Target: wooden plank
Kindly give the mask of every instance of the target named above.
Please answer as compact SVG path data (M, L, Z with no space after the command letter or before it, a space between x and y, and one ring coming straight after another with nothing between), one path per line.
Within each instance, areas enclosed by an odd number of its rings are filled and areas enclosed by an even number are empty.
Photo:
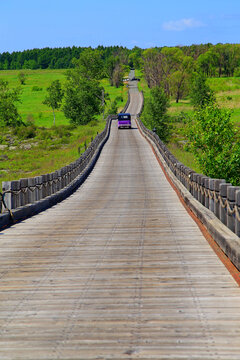
M149 146L136 129L118 131L114 121L111 135L94 170L82 187L68 199L47 211L14 226L0 233L0 360L85 359L175 359L213 359L232 360L240 358L240 289L210 247L195 223L189 216L165 178ZM136 90L132 95L131 112L136 112L139 105L138 94Z

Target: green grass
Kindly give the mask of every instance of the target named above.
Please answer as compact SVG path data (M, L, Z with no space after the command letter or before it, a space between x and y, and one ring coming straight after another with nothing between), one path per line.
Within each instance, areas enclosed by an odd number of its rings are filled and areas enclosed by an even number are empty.
M26 75L26 84L21 86L22 91L21 98L21 103L18 104L18 109L23 121L27 120L30 115L33 118L37 126L51 127L53 123L53 118L51 109L42 103L47 94L47 88L53 80L60 80L63 85L65 81L65 75L66 70L22 70ZM14 87L20 85L18 78L19 70L3 71L3 69L0 73L0 78L9 82L9 87ZM56 124L59 125L68 124L69 120L65 118L65 117L62 111L56 111ZM32 91L32 88L35 86L43 90L39 91Z
M22 86L21 102L18 106L19 112L24 122L30 119L36 128L36 136L30 139L22 138L9 129L5 128L0 128L0 145L7 145L7 149L0 149L0 181L8 181L22 178L35 176L54 171L76 160L84 150L84 145L86 141L87 145L96 135L104 129L105 125L102 114L98 116L97 121L92 121L87 125L74 128L69 126L69 121L61 110L56 111L56 124L57 130L53 127L53 119L52 110L42 103L47 94L47 88L53 80L59 79L64 85L66 70L24 70L26 76L26 84ZM109 94L110 99L109 103L119 96L123 98L123 101L119 100L118 105L119 110L123 108L127 100L128 95L127 86L117 88L110 86L107 79L103 79L101 83L105 87L105 92ZM12 71L0 71L0 79L8 81L10 87L20 86L18 78L19 70ZM33 87L37 87L41 91L32 91Z
M54 128L37 131L37 135L34 139L22 140L18 139L12 132L7 134L9 135L13 141L12 146L0 151L0 175L1 181L9 181L27 177L31 177L47 173L52 172L76 160L85 149L85 143L88 145L93 137L94 138L104 127L106 122L102 121L100 122L93 122L88 125L82 126L69 130L64 127L58 130L58 134Z
M26 84L21 86L22 91L21 98L21 103L18 104L18 109L23 121L27 121L29 117L34 120L35 124L38 126L51 127L53 124L53 117L52 110L47 106L42 103L47 94L47 88L50 86L51 82L58 79L64 85L66 77L65 76L66 70L59 69L61 70L11 70L8 71L0 70L0 78L9 82L9 87L13 87L20 86L20 83L18 79L18 74L23 71L26 75ZM123 102L119 101L118 104L120 110L122 108L127 100L127 90L126 86L119 88L112 87L107 79L103 79L101 83L105 90L109 95L112 102L116 96L123 96ZM61 110L56 110L56 125L64 125L69 124L69 121ZM42 90L39 91L33 91L34 86ZM102 115L99 115L98 119L101 119Z
M185 165L197 172L197 173L201 173L201 170L196 161L193 155L189 152L184 151L183 149L176 144L170 143L167 145L169 150L176 158L177 159Z
M222 92L228 91L232 91L239 90L240 88L240 78L234 77L220 77L222 78L216 77L218 78L209 78L207 81L212 90L217 93Z

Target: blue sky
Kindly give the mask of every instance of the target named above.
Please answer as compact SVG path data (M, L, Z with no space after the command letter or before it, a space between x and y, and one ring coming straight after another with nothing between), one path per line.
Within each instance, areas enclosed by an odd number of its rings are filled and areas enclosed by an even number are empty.
M119 1L111 0L43 0L39 1L27 0L0 0L0 53L7 51L20 51L26 49L49 47L82 46L90 46L95 47L99 45L109 46L114 45L121 45L130 48L137 46L144 48L156 46L166 46L187 45L205 43L240 43L240 0L201 0L197 1L191 0L123 0Z

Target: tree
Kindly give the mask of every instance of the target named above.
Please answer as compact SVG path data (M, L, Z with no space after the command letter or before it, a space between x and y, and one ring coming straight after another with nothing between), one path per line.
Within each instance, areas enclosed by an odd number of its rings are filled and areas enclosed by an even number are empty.
M168 124L168 119L166 113L169 106L169 99L162 88L158 86L152 88L150 92L150 97L146 101L144 108L143 115L143 119L147 126L151 129L155 129L157 134L165 143L168 139L170 128Z
M14 127L22 124L22 121L17 109L15 103L20 101L20 99L21 89L19 88L9 89L8 82L0 79L0 124L7 126L9 126Z
M81 54L79 59L74 61L75 68L68 71L67 74L67 79L65 95L65 101L63 109L66 117L70 119L71 122L77 125L82 124L86 124L93 119L96 115L101 113L103 105L103 98L102 94L104 88L100 86L99 81L103 74L103 65L100 52L97 50L85 49Z
M59 80L56 80L51 83L51 85L47 88L48 94L48 95L42 103L52 108L53 114L53 119L54 117L53 123L55 126L55 110L60 108L64 94L63 90L62 89L61 84Z
M171 86L176 88L176 83L178 82L177 86L178 88L178 95L175 97L179 99L181 95L180 88L183 88L184 80L186 78L185 74L190 67L191 58L186 56L184 61L184 54L182 50L176 47L169 48L165 47L160 51L156 48L152 49L148 49L143 52L144 67L143 68L145 77L149 87L151 88L155 86L161 86L169 98L171 91Z
M163 78L162 68L161 67L162 55L157 48L151 48L149 49L144 50L143 55L143 72L149 88L151 88L155 86L159 86L162 82Z
M112 81L113 85L117 87L118 88L123 84L122 79L123 81L124 71L124 66L120 64L117 64L117 65L114 70L113 75Z
M179 65L182 63L184 54L183 54L182 50L176 47L168 48L169 47L164 47L161 52L162 56L161 66L162 70L163 78L163 85L165 92L169 97L170 95L170 79L172 74L176 71L178 71Z
M80 55L79 59L74 59L73 62L75 69L71 72L73 76L74 72L78 78L79 76L88 80L95 79L100 80L103 76L104 71L103 73L104 66L103 61L101 58L101 54L98 50L94 50L89 48L84 50L83 51Z
M113 86L113 76L116 65L118 62L119 58L113 57L115 56L109 56L105 62L105 66L104 70L109 80L111 86Z
M189 91L190 75L192 71L193 64L193 60L191 57L183 55L181 60L176 71L171 74L170 79L170 85L171 95L175 96L176 102L177 103L178 103L180 99L187 95Z
M240 183L240 140L237 132L231 119L231 112L225 109L221 109L218 105L213 103L201 108L194 112L193 118L189 120L186 133L189 141L188 146L193 153L203 173L210 177L217 178L224 178L232 183L236 185Z
M214 76L216 75L217 57L216 53L211 47L211 49L206 52L206 53L200 55L197 60L197 64L201 72L205 74L203 75L210 76Z
M132 51L129 56L128 63L131 68L133 67L133 68L137 69L141 69L141 68L143 64L141 54L142 56L142 50L139 48L135 46L132 50Z
M65 97L65 103L63 107L63 110L66 117L69 118L72 123L78 125L82 125L86 124L93 119L96 115L101 113L102 107L102 91L103 89L96 80L90 80L79 78L77 83L75 78L73 79L69 79L66 86Z
M24 72L20 72L18 75L18 78L21 85L25 85L27 75L26 77L26 74Z
M203 73L198 73L193 75L190 92L191 101L194 107L197 108L202 108L214 102L215 101L215 97L213 92L210 88L206 81L208 81Z

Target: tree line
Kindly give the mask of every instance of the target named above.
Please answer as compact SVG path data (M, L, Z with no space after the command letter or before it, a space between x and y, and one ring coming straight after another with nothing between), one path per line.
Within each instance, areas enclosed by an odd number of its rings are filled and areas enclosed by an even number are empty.
M52 48L47 47L40 49L33 49L21 51L16 51L11 53L7 52L0 53L0 70L29 69L64 69L73 68L72 60L79 57L81 53L87 47L74 47ZM214 45L210 43L187 46L177 46L184 56L191 58L201 69L207 76L231 76L240 74L240 44L220 44ZM119 56L122 63L127 64L136 68L140 68L144 57L145 58L151 54L145 53L146 49L142 49L138 47L131 49L120 46L111 46L109 47L99 46L95 49L101 52L102 59L108 62L110 72L111 66L115 62L112 60ZM160 47L155 47L153 52L164 55L165 49Z
M74 66L72 62L73 59L78 59L81 53L86 49L91 49L91 47L74 47L53 48L31 49L32 50L16 51L11 53L7 52L0 53L0 70L33 69L64 69L73 68ZM109 47L99 46L95 50L101 52L101 56L104 61L108 61L111 63L112 58L120 57L122 63L128 63L128 57L131 52L131 50L121 46L113 46Z

